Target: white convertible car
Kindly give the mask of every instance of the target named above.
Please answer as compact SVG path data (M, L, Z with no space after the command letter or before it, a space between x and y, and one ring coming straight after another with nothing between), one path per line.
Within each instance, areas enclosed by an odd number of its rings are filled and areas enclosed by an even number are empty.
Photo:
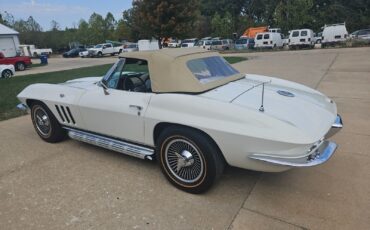
M314 166L326 162L333 154L337 147L336 143L326 140L342 128L342 122L335 103L329 98L317 91L299 84L271 77L240 73L230 65L216 52L206 51L202 49L166 49L155 51L124 53L104 77L92 77L73 80L60 84L33 84L24 89L17 97L23 103L17 106L21 109L29 109L34 127L38 135L47 142L59 142L67 137L140 158L151 160L156 158L164 174L171 183L183 190L193 193L200 193L206 191L222 173L225 165L266 172L281 172L292 168Z

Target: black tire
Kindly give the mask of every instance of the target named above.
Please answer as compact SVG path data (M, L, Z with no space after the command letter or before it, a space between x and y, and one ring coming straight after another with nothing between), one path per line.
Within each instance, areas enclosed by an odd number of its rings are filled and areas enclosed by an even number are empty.
M16 63L16 69L20 71L24 71L26 68L26 66L24 62L20 62Z
M202 193L208 190L221 175L224 169L225 164L223 159L222 154L218 148L210 138L198 131L189 128L178 126L172 126L165 129L158 138L156 147L157 159L163 173L167 177L168 181L178 188L186 192L197 194Z
M36 102L31 105L31 116L32 122L37 133L44 141L51 143L56 143L61 141L65 139L67 135L66 136L66 132L61 126L53 114L48 108L46 105L40 102Z
M102 52L98 52L98 57L102 57L103 56Z
M12 77L13 75L12 71L8 69L7 69L3 71L0 78L5 79Z

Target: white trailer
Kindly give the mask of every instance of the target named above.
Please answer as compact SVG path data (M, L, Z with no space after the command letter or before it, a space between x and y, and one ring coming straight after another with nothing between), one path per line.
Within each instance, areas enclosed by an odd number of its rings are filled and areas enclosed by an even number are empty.
M28 45L22 44L24 45L19 45L19 47L21 51L24 55L25 56L35 57L39 57L41 55L46 55L48 56L52 54L53 52L51 48L47 48L39 49L34 45Z

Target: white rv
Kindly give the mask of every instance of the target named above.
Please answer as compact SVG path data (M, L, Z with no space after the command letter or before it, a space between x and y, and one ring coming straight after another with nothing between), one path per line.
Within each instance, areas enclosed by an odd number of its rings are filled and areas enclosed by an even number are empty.
M282 48L284 45L284 37L281 33L271 32L265 32L263 33L257 33L255 37L255 48Z
M288 44L290 49L292 49L306 47L314 48L315 41L314 36L314 32L310 29L297 29L299 30L294 30L290 31L289 36Z
M346 28L345 23L341 23L339 24L325 25L323 29L322 36L322 41L321 39L322 47L324 47L330 45L334 45L338 43L345 42L349 37L348 32Z

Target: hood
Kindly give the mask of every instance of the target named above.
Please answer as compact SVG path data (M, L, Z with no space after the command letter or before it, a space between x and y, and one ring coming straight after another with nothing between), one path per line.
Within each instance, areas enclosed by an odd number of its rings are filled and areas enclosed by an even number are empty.
M256 111L285 123L298 129L308 137L318 140L324 136L328 131L336 118L337 112L336 104L324 95L317 91L302 85L296 83L275 78L257 75L247 75L243 79L224 85L201 95L203 97L229 103L251 110ZM264 111L260 111L262 103L262 94L263 96L263 105ZM261 83L265 82L264 95L262 92L263 88Z
M84 89L89 89L93 87L95 87L96 83L100 81L103 78L101 77L84 77L86 78L82 78L66 81L68 82L62 83L59 85L63 85L75 88Z

